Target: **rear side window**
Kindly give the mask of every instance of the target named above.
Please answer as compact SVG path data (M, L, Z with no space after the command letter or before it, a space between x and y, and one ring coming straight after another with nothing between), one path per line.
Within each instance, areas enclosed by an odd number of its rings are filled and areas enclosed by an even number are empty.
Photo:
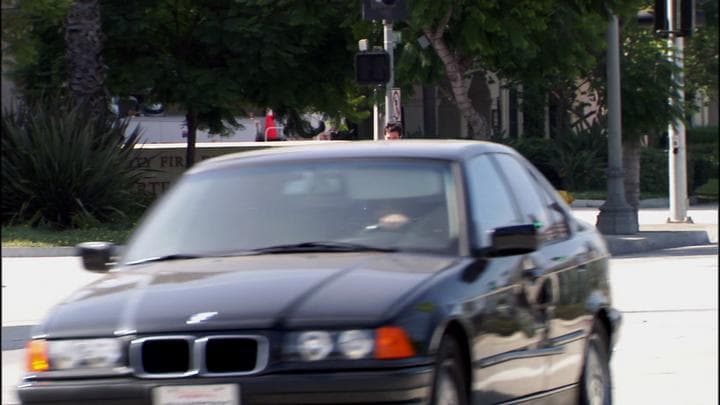
M491 233L493 229L504 226L515 225L519 223L516 206L512 199L509 191L499 175L495 166L488 155L481 155L469 160L467 167L468 188L470 205L469 209L472 217L474 233L474 240L481 246L489 246Z
M514 157L507 154L496 154L494 156L508 180L519 205L523 216L522 221L525 223L537 223L542 224L541 228L541 232L545 231L549 224L549 220L547 212L545 208L545 198L540 193L536 183L525 166Z
M541 179L541 175L537 170L533 170L514 156L499 153L496 157L504 172L510 180L511 187L519 202L523 215L523 222L541 223L540 232L545 242L567 239L569 235L569 220L567 214L563 209L558 201L559 197L556 191L548 182Z
M549 219L548 228L545 237L546 241L567 239L569 236L570 222L568 217L568 213L563 210L559 201L559 196L556 190L546 182L543 182L538 172L529 171L543 199Z

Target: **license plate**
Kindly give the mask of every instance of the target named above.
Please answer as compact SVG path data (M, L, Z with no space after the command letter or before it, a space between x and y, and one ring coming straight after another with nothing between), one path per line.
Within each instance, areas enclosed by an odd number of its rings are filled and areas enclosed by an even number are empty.
M158 387L153 390L153 405L195 405L199 404L208 405L240 405L239 387L235 384L216 384L214 385L190 385L164 386Z

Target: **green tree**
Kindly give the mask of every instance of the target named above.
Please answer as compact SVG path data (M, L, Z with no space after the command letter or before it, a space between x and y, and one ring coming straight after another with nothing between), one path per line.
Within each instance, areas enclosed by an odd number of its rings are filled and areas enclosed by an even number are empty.
M566 83L582 76L596 65L595 52L603 43L602 37L606 24L605 6L615 7L620 2L612 1L537 0L505 1L416 0L411 3L411 16L403 35L414 39L422 34L428 39L437 58L425 55L413 41L404 46L407 55L400 58L412 63L414 67L401 67L400 71L415 78L437 78L440 70L450 86L449 92L462 114L469 123L475 138L488 138L491 132L485 118L474 107L468 94L470 80L476 75L492 71L511 84L523 84L542 92L552 88L559 82ZM439 59L442 70L435 65Z
M622 19L620 64L621 74L621 111L624 181L626 200L634 208L638 209L640 192L641 150L644 138L651 140L658 139L674 117L682 117L683 108L678 102L679 89L671 76L676 67L668 58L667 40L654 36L650 28L639 26L635 12L627 12ZM598 92L600 105L607 106L607 85L605 63L601 63L593 77L593 86ZM600 112L602 116L601 121L605 122L607 109L603 108ZM672 97L675 101L672 105L668 102Z
M18 0L10 7L2 9L2 36L5 48L3 50L3 62L7 69L6 73L12 79L26 101L32 103L42 95L52 93L66 85L68 79L63 26L72 0L41 1L25 0Z
M196 133L197 127L207 127L212 133L221 133L236 123L235 118L250 106L270 107L278 114L307 109L331 111L350 107L345 94L352 85L353 40L348 16L360 17L352 5L340 1L329 8L325 1L261 0L163 0L152 2L136 0L106 0L103 4L105 33L108 37L105 56L109 67L108 85L119 95L141 94L155 101L178 105L185 111L188 133L187 168L193 164Z
M196 131L199 127L221 135L237 123L233 119L247 109L272 108L277 118L286 118L289 129L306 136L309 128L302 118L304 112L322 112L333 118L347 117L355 121L367 117L367 98L353 80L353 56L356 44L353 30L360 20L360 6L355 2L334 1L330 6L323 0L160 1L156 2L102 0L102 34L92 37L105 39L92 45L103 45L102 59L94 57L93 61L103 61L108 67L105 85L114 95L140 95L151 101L174 104L187 112L189 166L193 162ZM70 1L17 0L15 8L3 13L3 38L9 45L3 52L12 56L10 71L24 96L34 97L55 89L68 87L70 78L77 78L76 87L89 94L104 73L88 66L91 61L80 61L80 74L71 74L66 55L70 50L64 41L65 21L84 21L79 26L87 32L94 30L85 21L69 14L70 9L85 3Z
M697 9L704 15L704 24L698 26L695 32L690 37L686 37L684 52L685 79L686 91L691 94L703 92L712 98L718 98L718 78L719 74L718 65L719 56L718 19L718 0L698 0L696 4Z

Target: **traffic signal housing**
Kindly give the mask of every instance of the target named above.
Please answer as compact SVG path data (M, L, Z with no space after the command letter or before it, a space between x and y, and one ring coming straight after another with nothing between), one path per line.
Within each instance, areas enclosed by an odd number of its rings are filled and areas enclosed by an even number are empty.
M674 8L668 9L667 0L655 0L654 5L654 28L656 35L663 37L667 37L669 33L673 33L677 36L691 36L696 24L695 17L696 9L695 0L676 0L671 2L672 7L679 1L678 9ZM671 14L673 18L673 26L671 27L668 18Z
M365 84L378 85L388 83L390 76L390 64L389 55L384 51L371 51L369 52L360 52L355 55L355 63L356 81L360 84Z
M383 20L392 22L405 21L408 17L408 12L405 0L363 0L362 5L362 15L364 21L378 21Z

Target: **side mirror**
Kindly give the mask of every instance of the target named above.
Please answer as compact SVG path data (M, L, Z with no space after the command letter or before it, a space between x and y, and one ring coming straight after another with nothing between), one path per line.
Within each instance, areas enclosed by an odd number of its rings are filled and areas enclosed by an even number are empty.
M494 256L503 256L523 254L532 252L536 250L540 244L540 238L537 232L537 227L533 224L510 226L497 228L493 231L492 238L492 249L490 254Z
M95 272L107 272L112 266L112 259L116 254L116 245L108 242L86 242L76 245L76 252L82 259L83 265L87 270Z

